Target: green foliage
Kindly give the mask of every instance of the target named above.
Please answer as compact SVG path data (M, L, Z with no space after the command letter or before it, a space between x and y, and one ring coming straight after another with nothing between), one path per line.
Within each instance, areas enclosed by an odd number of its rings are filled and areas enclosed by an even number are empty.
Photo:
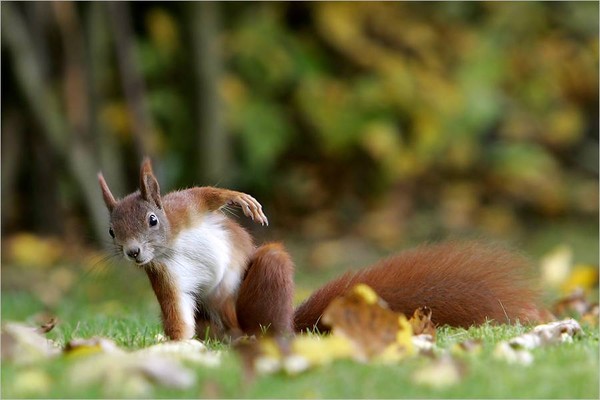
M130 3L134 71L139 72L144 88L130 87L119 78L121 59L110 56L123 38L110 36L113 17L106 6L81 4L70 17L80 24L96 64L88 66L86 58L78 59L81 76L99 77L89 101L98 115L91 119L91 146L109 146L105 136L118 139L103 152L123 158L130 184L135 182L136 156L145 151L165 163L159 170L165 188L222 182L272 200L274 212L293 224L308 213L325 210L339 214L337 220L348 220L339 202L359 204L352 210L366 212L374 205L391 204L401 195L408 199L403 219L420 211L421 206L454 202L452 186L469 184L478 195L470 198L471 213L460 227L472 228L483 224L480 215L495 214L500 207L517 228L524 215L585 217L598 215L598 124L598 4L593 2L459 3L348 2L189 5ZM23 131L39 132L20 103L22 88L8 78L3 103L3 121L21 121ZM38 46L53 57L48 81L62 82L68 80L58 35L48 35ZM142 89L150 121L146 133L134 132L141 120L126 93ZM67 105L86 95L65 91L58 84L48 89ZM211 92L199 84L198 69L210 70L218 88ZM69 18L55 21L54 13L39 12L36 18L46 18L39 26L61 27ZM198 32L196 17L210 13L217 28ZM223 97L217 109L198 117L199 110L217 96ZM221 160L217 170L203 175L204 160ZM218 114L223 119L215 133L206 128ZM16 160L22 171L37 169L24 163L25 156ZM453 232L457 226L443 222L440 227ZM12 221L17 225L28 218L22 213ZM35 34L32 23L25 20L25 28ZM203 146L199 143L221 143L221 147ZM19 52L6 52L10 62ZM221 58L215 64L204 63L217 56ZM102 39L90 36L90 32L102 33ZM213 46L216 53L198 51ZM67 26L75 32L76 23Z
M546 215L586 212L566 194L577 189L565 175L578 164L566 154L579 152L593 141L596 112L585 112L597 106L597 37L593 17L579 14L581 9L597 10L597 5L552 5L541 3L455 4L451 5L392 3L324 3L299 6L260 7L244 11L239 23L230 25L231 72L246 95L244 101L228 96L234 123L244 153L251 153L241 159L251 181L271 182L293 167L283 159L309 151L318 157L319 186L329 187L327 169L333 168L339 181L356 180L354 169L365 168L371 171L367 182L374 197L381 182L388 191L398 184L416 184L413 195L418 199L431 189L419 187L418 182L432 173L451 181L455 175L468 176L476 187L486 181L499 182L486 198L494 204L511 204L514 210L525 208ZM293 31L286 25L298 9L304 12L303 30ZM261 148L266 137L274 144L268 152ZM575 28L571 18L586 19L582 27ZM270 128L272 132L259 135L258 130ZM264 120L263 124L237 114ZM311 148L303 150L302 142ZM355 195L350 191L339 195Z

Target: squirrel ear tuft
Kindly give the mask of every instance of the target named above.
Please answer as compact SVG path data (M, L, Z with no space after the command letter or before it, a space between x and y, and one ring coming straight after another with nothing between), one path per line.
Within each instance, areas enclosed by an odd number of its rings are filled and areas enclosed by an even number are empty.
M162 202L160 194L160 190L158 182L156 178L153 173L150 159L147 157L145 157L141 167L140 178L140 191L144 200L154 203L159 209L162 209Z
M115 207L117 203L106 182L102 174L103 173L98 173L98 178L100 185L104 201L106 206L110 213L111 212L112 212Z

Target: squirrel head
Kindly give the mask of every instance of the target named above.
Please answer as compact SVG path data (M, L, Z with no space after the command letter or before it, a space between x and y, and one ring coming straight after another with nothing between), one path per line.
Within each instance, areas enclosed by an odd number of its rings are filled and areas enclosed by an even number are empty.
M119 200L115 199L101 173L97 174L105 203L110 214L110 224L109 233L118 249L123 252L124 257L140 265L148 264L166 251L169 231L169 222L164 211L158 182L153 173L150 160L145 158L141 167L139 190Z

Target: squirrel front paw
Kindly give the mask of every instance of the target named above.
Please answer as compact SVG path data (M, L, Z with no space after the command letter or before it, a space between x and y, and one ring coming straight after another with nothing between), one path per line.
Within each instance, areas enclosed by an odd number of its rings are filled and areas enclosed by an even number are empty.
M229 204L235 204L240 206L246 216L251 218L254 221L259 223L264 226L264 225L268 225L268 220L266 216L262 210L262 205L255 199L251 196L245 193L241 193L229 201Z

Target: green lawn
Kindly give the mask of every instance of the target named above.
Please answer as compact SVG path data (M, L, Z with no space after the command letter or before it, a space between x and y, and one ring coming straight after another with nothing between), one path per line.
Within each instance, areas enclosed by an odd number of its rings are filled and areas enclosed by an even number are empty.
M598 329L586 327L584 334L572 343L534 350L535 362L529 366L516 366L493 358L492 353L496 342L525 332L527 327L483 326L468 330L443 328L438 331L437 346L447 348L468 338L481 338L485 344L480 354L465 357L466 375L459 383L440 389L435 389L413 383L412 376L414 372L432 361L424 357L412 358L394 365L359 364L352 361L339 361L292 377L281 374L261 376L250 382L244 381L241 363L234 352L226 346L214 343L210 346L223 352L222 364L218 367L194 366L197 384L190 389L176 390L155 386L147 397L178 398L202 397L247 398L444 398L599 398ZM119 346L129 349L137 349L156 343L156 335L161 332L157 308L144 275L132 268L126 271L113 268L102 276L84 275L57 303L50 311L60 319L59 325L46 336L63 344L75 337L103 336L115 340ZM107 393L102 385L80 388L74 387L68 372L74 362L66 356L24 367L2 362L2 397L75 398L106 397ZM32 316L45 309L35 293L5 282L20 281L10 276L20 270L3 267L2 320L28 321L33 323ZM43 384L24 390L23 379L35 381L44 377ZM110 397L119 397L119 388L113 388Z

